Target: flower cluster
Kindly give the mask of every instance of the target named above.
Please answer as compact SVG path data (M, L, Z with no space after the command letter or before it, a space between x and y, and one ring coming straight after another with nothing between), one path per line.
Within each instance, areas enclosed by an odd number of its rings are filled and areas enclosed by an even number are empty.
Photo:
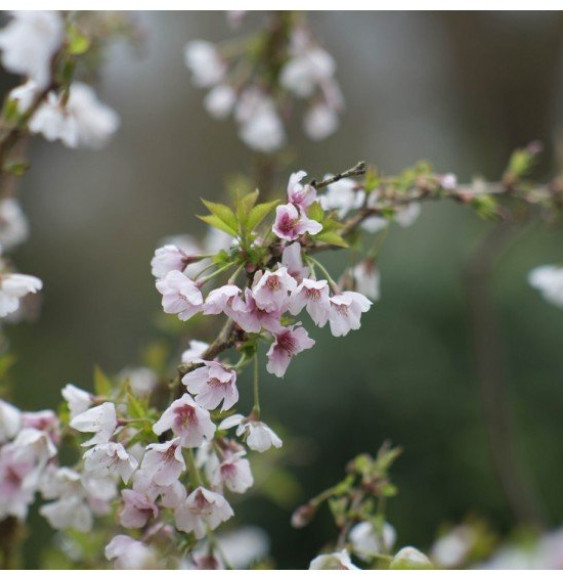
M334 60L315 40L303 19L288 13L274 15L266 31L241 41L241 48L232 49L229 45L222 46L198 39L187 44L184 51L186 65L192 72L194 85L210 89L204 100L205 109L216 119L225 119L232 114L239 127L239 136L244 143L256 151L268 154L278 151L287 141L284 123L291 113L292 107L289 96L306 101L307 107L303 120L303 126L306 133L312 140L322 140L335 132L339 124L339 114L343 107L343 98L334 76L336 67Z
M54 11L12 12L12 20L0 33L0 49L2 53L2 63L7 70L27 77L26 83L13 89L9 95L8 120L20 121L27 119L27 127L31 133L41 134L49 141L59 140L70 148L85 147L98 148L104 145L118 128L119 118L115 111L100 103L91 87L81 82L68 80L64 67L69 65L73 57L87 50L89 40L80 34L76 27L66 23L61 14Z

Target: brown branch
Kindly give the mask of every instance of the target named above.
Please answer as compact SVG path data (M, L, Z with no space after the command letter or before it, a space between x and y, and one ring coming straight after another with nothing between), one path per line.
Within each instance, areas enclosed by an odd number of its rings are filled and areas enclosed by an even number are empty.
M333 176L324 179L319 182L314 179L309 182L309 184L317 189L323 188L342 179L347 178L360 176L366 174L366 165L364 161L359 161L354 167Z

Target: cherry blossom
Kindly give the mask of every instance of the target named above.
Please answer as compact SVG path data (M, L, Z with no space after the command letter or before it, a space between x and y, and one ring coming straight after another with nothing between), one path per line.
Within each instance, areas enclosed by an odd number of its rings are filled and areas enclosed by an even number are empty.
M37 83L40 89L46 88L51 80L51 60L62 44L64 32L63 20L57 11L15 11L11 13L13 19L0 32L0 50L2 50L2 65L9 71L27 76Z
M245 436L245 440L249 448L255 451L264 452L268 450L272 447L278 448L282 447L283 443L279 437L271 428L261 421L246 418L239 414L226 417L220 424L219 429L223 430L237 427L236 432L236 436Z
M303 234L308 233L311 235L315 235L322 231L322 225L318 222L307 217L305 213L297 208L292 204L287 204L276 207L276 218L272 229L279 238L291 241L298 239Z
M409 546L401 548L394 557L389 566L390 569L430 569L434 568L427 556L414 547Z
M284 248L281 261L282 266L286 267L288 274L294 278L298 284L305 278L309 277L310 272L309 267L303 265L301 254L301 247L299 242L294 242Z
M182 353L181 359L182 363L194 363L201 358L204 352L209 348L209 344L205 342L197 340L191 340L190 343L189 348Z
M315 201L316 197L316 192L315 188L307 184L304 185L300 183L307 174L305 171L299 171L290 175L287 191L289 202L300 208L305 209Z
M185 63L192 73L194 84L199 87L209 87L219 83L223 78L226 71L226 66L219 54L215 46L210 42L199 40L195 40L186 45L184 51L184 57Z
M280 329L275 335L275 340L266 354L269 360L266 367L267 371L279 377L283 377L293 357L303 351L311 348L315 342L308 335L307 331L302 327L289 327Z
M325 139L337 131L339 124L339 118L337 112L331 107L323 103L316 103L306 113L303 120L303 125L306 133L312 140L317 141Z
M74 429L83 433L94 433L94 437L80 445L84 446L90 446L108 442L117 427L117 418L114 404L110 402L104 402L103 404L93 407L71 419L70 426Z
M61 391L62 395L68 404L71 419L84 412L90 408L94 399L91 394L69 383Z
M161 435L170 428L181 440L182 447L197 447L201 445L204 439L211 439L215 432L215 425L211 420L209 412L198 405L188 394L184 394L180 399L176 400L165 410L160 418L153 426L154 434Z
M67 99L54 92L49 93L47 99L39 108L30 120L29 127L32 132L41 134L49 141L60 140L67 146L71 148L85 147L94 148L99 148L105 145L118 128L120 123L119 117L115 111L99 101L93 89L89 86L80 82L75 82L71 85Z
M245 457L245 453L241 451L230 454L219 464L214 475L213 480L213 485L223 485L232 492L243 493L252 486L254 482L250 467L249 461Z
M351 269L355 285L355 289L360 293L374 301L377 301L380 297L380 276L379 271L373 260L368 259L359 263Z
M275 271L267 270L262 274L256 274L252 292L256 305L262 310L268 312L282 312L286 310L290 299L289 292L293 291L296 287L297 283L294 278L290 275L285 267L280 267Z
M15 437L21 427L22 416L20 410L14 406L0 399L0 445Z
M280 327L280 318L285 309L276 309L273 311L267 311L260 308L256 301L251 288L246 288L245 293L245 301L237 300L233 303L232 313L232 317L243 330L249 333L257 333L264 329L271 332L277 331ZM277 301L285 300L285 297L281 291Z
M3 251L9 250L25 241L29 235L29 226L28 221L22 210L18 201L14 198L7 197L0 200L0 245Z
M211 291L208 295L203 306L203 311L204 315L216 315L221 313L225 313L230 317L234 317L233 309L233 305L240 299L242 291L237 285L227 284Z
M155 250L155 254L151 262L151 270L154 277L159 279L165 277L169 271L175 270L183 272L190 263L200 258L197 254L189 254L179 247L171 244L167 244Z
M339 218L341 219L345 217L349 211L360 208L363 205L365 197L365 192L357 187L356 182L349 178L343 178L328 185L326 193L320 196L319 199L321 206L324 210L336 210ZM331 177L329 174L324 177Z
M0 277L0 317L5 317L19 309L22 298L31 293L35 293L42 289L43 285L40 279L30 275L20 274L2 274Z
M155 518L158 514L158 507L147 494L129 489L123 489L121 494L124 504L119 514L120 524L127 528L140 528L144 526L150 518Z
M195 537L199 539L203 538L208 528L213 530L221 523L227 520L235 514L227 501L222 495L208 490L202 487L197 487L178 508L176 508L174 514L177 528L182 531L189 533L193 532Z
M327 323L331 307L329 299L329 289L327 280L314 280L305 278L292 293L289 308L290 312L294 315L299 314L305 306L307 311L317 326L322 327Z
M162 486L167 486L172 484L181 474L187 468L182 453L182 448L179 439L174 439L163 443L157 443L148 445L141 464L141 469L150 480L157 485Z
M368 311L373 303L363 295L359 293L350 291L346 291L341 294L330 297L331 306L329 316L330 329L333 336L338 337L346 335L351 330L358 330L361 326L361 314Z
M186 321L201 310L203 302L203 297L200 290L193 281L177 270L172 270L166 274L164 278L159 279L156 283L157 290L163 295L162 304L164 311L171 314L177 314L182 321Z
M246 145L257 151L265 153L271 153L276 151L284 145L286 140L283 124L275 108L273 101L267 97L263 97L256 107L253 113L246 118L241 124L239 131L239 136Z
M29 505L33 502L34 497L35 483L37 475L33 472L36 466L36 461L32 452L26 451L11 444L7 444L0 449L0 517L13 516L23 520L27 515Z
M387 553L394 546L396 539L396 532L393 526L387 522L384 523L381 535L375 531L373 523L366 521L362 521L354 526L350 531L349 535L349 539L355 554L362 559L367 560L371 557L381 554Z
M130 454L129 454L121 443L108 442L96 445L85 453L83 457L84 461L84 468L87 473L94 477L108 475L112 473L117 473L126 484L138 465L136 459Z
M558 307L563 308L563 267L546 265L535 268L529 273L528 280L531 286L539 290L542 296L550 303Z
M334 553L320 555L311 561L309 568L311 570L359 570L360 568L353 564L347 550L342 550Z
M128 570L147 569L157 565L154 553L149 546L126 535L117 535L109 542L105 548L105 557L109 560L114 560L114 569Z
M204 361L204 366L196 369L188 373L182 378L182 382L187 388L190 393L196 397L196 403L202 407L209 410L216 409L222 401L221 411L225 411L231 408L239 399L239 394L236 384L236 373L234 370L225 368L222 364L216 361Z
M236 101L236 94L232 87L228 85L222 84L213 88L204 99L204 106L210 115L216 119L224 119L229 116L229 115L234 108Z

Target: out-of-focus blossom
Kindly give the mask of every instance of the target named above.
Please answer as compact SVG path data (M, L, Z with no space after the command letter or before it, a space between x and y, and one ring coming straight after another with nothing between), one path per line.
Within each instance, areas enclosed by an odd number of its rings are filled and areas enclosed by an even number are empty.
M32 132L41 134L49 141L60 140L69 147L74 148L82 147L99 148L105 145L118 128L120 123L119 117L115 111L99 101L93 89L88 85L75 81L71 86L66 101L61 96L54 92L49 93L47 99L38 109L29 122L29 127Z
M20 274L2 274L0 277L0 317L5 317L19 309L22 298L31 293L35 293L42 289L43 284L40 279L30 275Z
M28 221L20 206L19 202L14 198L4 198L0 200L0 245L3 251L9 250L25 241L29 234L29 226Z
M60 48L63 40L64 32L63 20L57 11L35 11L15 11L11 13L12 19L4 29L0 30L0 50L2 50L2 64L8 71L27 76L35 82L40 89L46 88L51 80L51 62L53 57Z
M309 568L309 570L359 570L360 568L353 564L347 550L342 550L334 553L320 555L311 561Z
M226 70L226 66L219 54L215 45L209 42L200 40L195 40L186 45L184 51L184 58L186 66L189 68L193 75L193 82L199 87L209 87L218 83L222 80Z
M539 290L542 296L550 303L558 307L563 308L563 267L548 265L535 268L529 273L528 280L531 286Z

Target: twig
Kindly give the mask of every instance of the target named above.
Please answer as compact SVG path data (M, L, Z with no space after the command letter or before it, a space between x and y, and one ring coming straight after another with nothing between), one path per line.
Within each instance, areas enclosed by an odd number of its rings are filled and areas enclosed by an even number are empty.
M317 189L323 188L342 179L347 178L360 176L366 174L366 165L364 161L359 161L354 167L347 170L343 172L330 177L326 178L319 182L314 179L309 182L309 184Z

